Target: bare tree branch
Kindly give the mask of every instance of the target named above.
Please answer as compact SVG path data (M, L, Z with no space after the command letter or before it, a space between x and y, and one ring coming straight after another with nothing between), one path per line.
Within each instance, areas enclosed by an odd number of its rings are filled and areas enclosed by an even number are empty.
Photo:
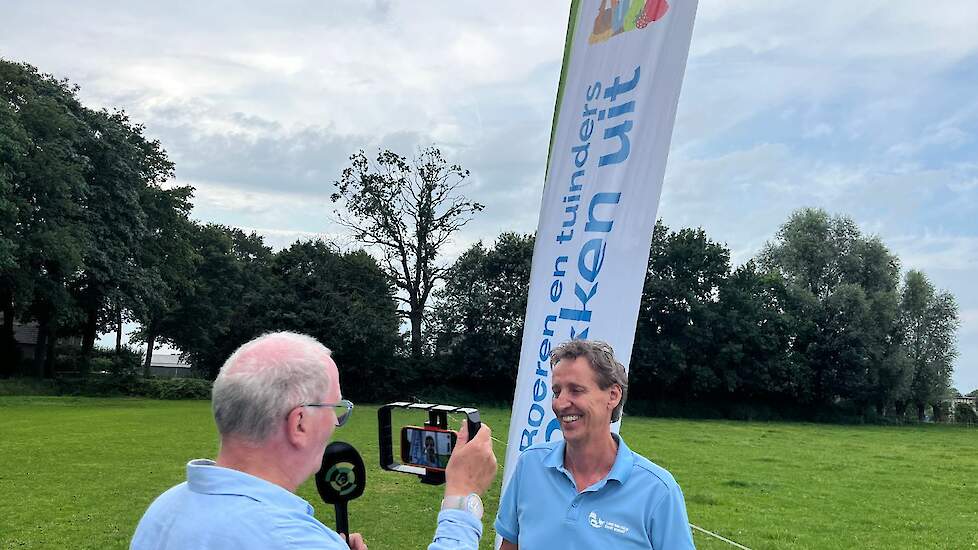
M368 159L362 149L350 157L350 166L344 169L331 197L334 203L343 201L346 214L336 213L340 225L350 230L360 242L379 251L382 255L381 266L405 296L396 297L408 309L402 313L411 321L412 356L420 359L423 349L423 327L427 302L437 282L445 278L446 268L436 262L443 248L459 230L469 222L474 214L482 210L484 205L468 201L460 192L470 174L461 167L447 162L438 147L421 148L411 161L388 150L379 151L375 159Z

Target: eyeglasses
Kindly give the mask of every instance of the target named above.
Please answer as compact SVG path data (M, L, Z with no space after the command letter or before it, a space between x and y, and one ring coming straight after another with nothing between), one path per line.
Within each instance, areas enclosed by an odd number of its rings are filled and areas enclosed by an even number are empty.
M348 421L351 416L354 405L351 401L344 399L337 403L311 403L299 405L303 407L331 407L335 409L336 417L336 427L343 426Z

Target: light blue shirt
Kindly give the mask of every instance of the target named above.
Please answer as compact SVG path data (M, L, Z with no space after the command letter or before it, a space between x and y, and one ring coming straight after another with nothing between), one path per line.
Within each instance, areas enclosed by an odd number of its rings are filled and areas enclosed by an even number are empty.
M679 486L669 472L630 450L622 439L615 434L619 446L615 461L607 476L579 493L572 475L564 466L564 440L532 446L523 452L504 491L495 523L495 529L500 536L526 550L549 548L585 549L608 548L637 548L661 550L694 549L683 496Z
M339 535L313 517L313 507L302 498L277 485L240 471L217 466L211 460L194 460L187 464L187 481L168 490L153 502L139 523L130 546L131 550L216 550L301 549L348 550L348 546ZM439 513L437 530L429 550L477 548L482 532L482 523L469 513L459 510L446 510Z

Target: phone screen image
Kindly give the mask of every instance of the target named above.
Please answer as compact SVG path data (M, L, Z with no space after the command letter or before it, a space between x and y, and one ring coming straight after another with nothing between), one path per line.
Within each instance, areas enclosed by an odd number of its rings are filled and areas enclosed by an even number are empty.
M403 463L427 468L442 469L446 467L452 451L456 443L457 435L452 431L433 428L423 428L410 426L402 428L401 454Z

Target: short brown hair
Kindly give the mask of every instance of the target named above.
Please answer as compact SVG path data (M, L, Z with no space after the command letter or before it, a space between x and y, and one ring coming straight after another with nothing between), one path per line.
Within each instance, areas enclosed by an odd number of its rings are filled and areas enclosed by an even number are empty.
M595 374L596 381L600 389L606 390L613 385L618 385L621 390L621 400L612 413L611 422L620 420L627 395L628 382L625 368L615 357L613 348L607 343L599 341L572 339L559 345L550 352L550 364L552 369L560 360L582 357L586 358Z

